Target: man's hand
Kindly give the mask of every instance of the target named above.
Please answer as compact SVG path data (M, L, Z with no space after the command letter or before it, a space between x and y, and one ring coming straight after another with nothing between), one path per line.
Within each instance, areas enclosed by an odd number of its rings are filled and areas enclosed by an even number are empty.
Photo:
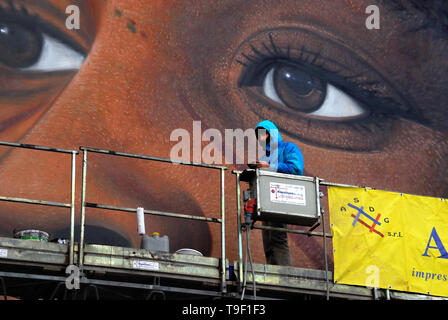
M252 168L268 168L270 167L269 163L268 163L265 161L256 161L256 162L248 164L249 167Z

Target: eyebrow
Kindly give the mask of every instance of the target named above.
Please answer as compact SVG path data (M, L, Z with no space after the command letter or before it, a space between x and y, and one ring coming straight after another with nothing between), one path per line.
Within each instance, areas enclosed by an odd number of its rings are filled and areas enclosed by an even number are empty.
M410 14L416 16L422 17L422 23L414 27L410 28L407 32L417 32L423 30L431 29L443 37L448 37L448 0L382 0L380 2L386 7L387 7L399 14L408 15Z

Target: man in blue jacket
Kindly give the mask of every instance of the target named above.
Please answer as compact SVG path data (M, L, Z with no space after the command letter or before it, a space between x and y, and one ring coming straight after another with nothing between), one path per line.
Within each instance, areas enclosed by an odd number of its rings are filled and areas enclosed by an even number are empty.
M268 120L263 120L255 127L255 133L257 138L266 149L266 154L255 163L250 165L253 168L263 168L267 170L283 173L299 175L303 175L304 162L302 153L298 146L291 142L284 142L275 124ZM287 234L286 232L263 230L262 233L264 250L267 264L291 266L291 259ZM286 224L270 222L263 222L263 225L282 228L286 228Z

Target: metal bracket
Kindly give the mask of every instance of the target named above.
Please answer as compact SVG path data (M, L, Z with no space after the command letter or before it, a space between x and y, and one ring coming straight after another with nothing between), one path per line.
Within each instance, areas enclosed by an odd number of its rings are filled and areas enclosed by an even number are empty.
M308 237L312 236L311 234L311 232L317 228L319 225L320 227L320 216L318 220L308 231L309 232L310 232L308 235Z
M150 292L145 299L146 300L157 300L156 298L152 299L150 298L156 297L154 296L159 295L161 296L163 301L166 300L166 296L164 292L161 290L151 290ZM153 285L156 286L160 286L160 277L154 277Z
M67 290L65 284L65 282L59 282L56 286L56 287L53 291L49 298L49 300L53 300L56 295L56 294L61 286L64 286L64 291L63 300L66 300L67 294Z
M87 300L88 295L90 287L91 288L95 289L94 290L95 296L96 296L96 300L100 300L99 298L99 294L97 286L90 284L84 289L83 298L83 300Z
M156 295L160 295L162 298L161 300L165 301L166 300L166 296L164 292L160 290L151 290L151 291L145 299L146 300L158 300L154 297L156 297Z

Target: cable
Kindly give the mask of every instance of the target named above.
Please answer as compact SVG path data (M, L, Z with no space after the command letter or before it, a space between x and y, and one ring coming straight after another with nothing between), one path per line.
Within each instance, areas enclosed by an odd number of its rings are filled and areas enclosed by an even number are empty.
M253 266L251 253L250 246L249 242L250 236L249 237L250 227L247 231L247 246L249 259L251 267L253 282L253 288L254 300L256 300L256 289L255 272Z
M246 243L245 259L244 266L244 276L243 287L241 299L242 300L244 299L245 289L246 289L247 277L247 265L248 253L248 249L247 240Z
M252 273L253 283L254 298L256 301L256 287L255 274L253 266L252 257L250 247L250 225L253 223L252 218L254 207L256 203L255 199L248 199L245 204L245 208L244 223L246 234L246 253L245 251L244 275L243 288L242 293L241 300L243 300L246 289L247 283L247 259L249 258Z

